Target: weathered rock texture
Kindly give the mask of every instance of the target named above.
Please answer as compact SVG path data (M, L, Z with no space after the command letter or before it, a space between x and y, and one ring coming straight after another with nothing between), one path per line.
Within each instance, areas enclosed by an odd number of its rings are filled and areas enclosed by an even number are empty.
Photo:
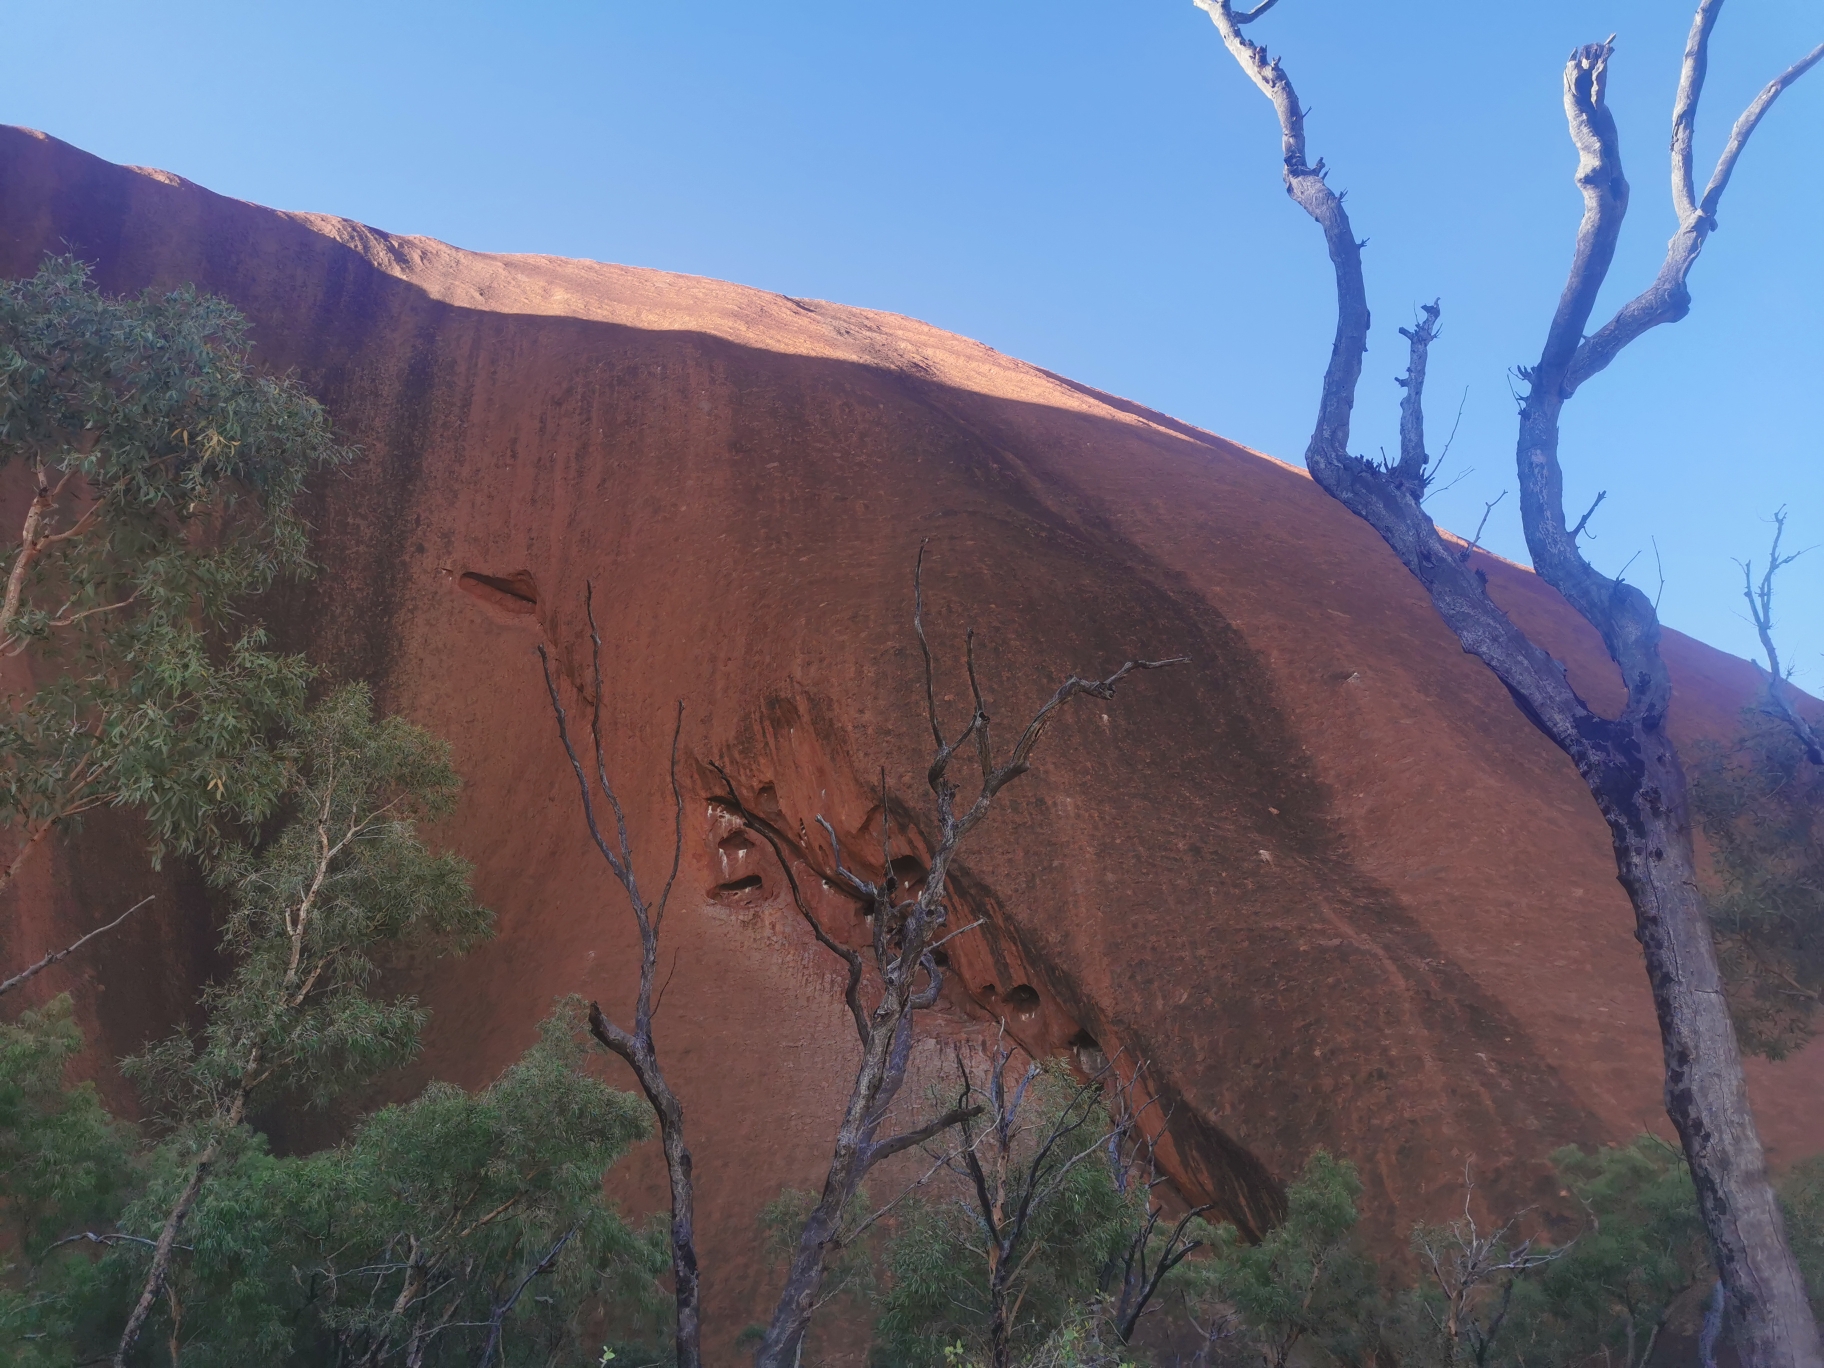
M996 722L1008 734L1066 672L1105 672L1130 655L1189 655L1190 666L1134 679L1114 703L1075 707L967 854L962 903L991 924L957 941L946 1030L1000 1016L1035 1051L1084 1043L1146 1060L1170 1101L1178 1184L1256 1225L1311 1147L1325 1144L1360 1163L1380 1230L1441 1213L1469 1155L1498 1196L1530 1196L1552 1148L1662 1128L1659 1048L1643 973L1603 827L1572 769L1452 638L1379 540L1292 467L912 320L654 271L540 257L495 256L224 198L163 172L113 166L36 132L0 129L0 271L20 274L68 243L112 292L193 282L238 304L272 365L297 369L367 458L319 493L319 577L275 614L286 637L452 741L469 788L443 838L474 861L500 936L467 959L422 971L434 1018L425 1069L475 1085L524 1047L554 995L576 990L625 1003L633 958L624 911L584 834L532 650L546 641L573 681L584 680L583 584L593 578L605 637L612 758L651 879L661 876L670 828L663 764L675 699L685 703L686 852L659 1033L694 1127L714 1354L759 1313L766 1276L753 1254L759 1205L818 1176L853 1054L832 966L789 911L777 872L710 804L712 760L791 830L827 814L860 864L878 863L877 767L887 767L902 855L917 859L927 745L910 611L913 553L929 537L927 591L950 723L965 718L961 633L973 624ZM195 896L170 898L45 990L75 985L106 1049L119 1052L185 1009L211 937ZM90 828L12 913L48 937L148 881L130 845ZM1559 655L1586 696L1619 697L1595 637L1526 571L1480 556L1500 600ZM1726 734L1756 681L1746 663L1670 633L1680 740ZM1763 1129L1776 1163L1797 1159L1824 1140L1824 1050L1753 1071Z

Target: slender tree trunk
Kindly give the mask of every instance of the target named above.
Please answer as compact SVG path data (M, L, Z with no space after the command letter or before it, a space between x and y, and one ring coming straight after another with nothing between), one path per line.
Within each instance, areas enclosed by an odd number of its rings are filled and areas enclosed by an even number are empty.
M127 1322L112 1360L112 1368L126 1368L127 1359L166 1282L181 1227L200 1194L210 1169L219 1152L221 1142L219 1135L207 1144L197 1160L176 1204L171 1208L154 1248L153 1258L139 1298ZM232 1110L233 1119L229 1125L238 1124L243 1099L237 1097Z
M661 1144L667 1167L671 1207L670 1237L676 1322L676 1360L679 1368L701 1368L700 1271L694 1244L694 1199L692 1158L684 1138L683 1107L665 1079L651 1042L650 1014L639 1014L640 1036L618 1029L593 1002L588 1017L591 1032L603 1045L630 1065L659 1123Z
M57 826L60 818L54 817L31 824L28 828L30 834L20 845L9 862L0 867L0 892L9 886L28 857L32 855Z
M883 1017L895 1015L894 1004L885 1000L873 1015L873 1031L833 1148L832 1159L818 1205L807 1219L789 1264L785 1287L755 1358L756 1368L791 1368L798 1362L802 1341L812 1319L825 1272L826 1250L839 1231L842 1215L865 1174L867 1154L882 1106L881 1095L888 1076L892 1053L890 1043L898 1028L883 1023Z
M1591 784L1611 828L1619 876L1633 906L1665 1052L1665 1107L1683 1143L1719 1275L1729 1292L1745 1363L1818 1363L1818 1340L1803 1281L1788 1253L1783 1221L1748 1098L1741 1055L1724 992L1706 908L1696 881L1683 772L1669 738L1662 733L1640 737L1643 763L1629 801L1617 804L1605 789Z
M694 1206L692 1156L684 1141L682 1114L674 1097L669 1114L660 1110L661 1142L667 1165L671 1204L671 1242L677 1325L677 1361L680 1368L701 1368L700 1274L694 1243Z
M1008 1305L1008 1287L1004 1271L1011 1265L1008 1251L1004 1251L991 1274L989 1291L990 1311L989 1338L991 1368L1011 1368L1011 1329Z
M40 469L37 473L38 491L28 509L23 525L20 544L9 572L3 598L0 598L0 642L8 641L20 608L25 581L30 570L42 551L45 521L53 506L53 498Z

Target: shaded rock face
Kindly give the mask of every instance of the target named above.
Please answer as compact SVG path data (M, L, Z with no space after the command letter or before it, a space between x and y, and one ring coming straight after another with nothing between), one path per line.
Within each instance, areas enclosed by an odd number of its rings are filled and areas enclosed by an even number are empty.
M882 767L895 871L916 881L930 850L921 665L911 626L912 559L927 539L927 608L947 725L967 719L962 634L970 626L1002 744L1067 673L1104 674L1129 656L1189 656L1189 665L1130 679L1115 700L1074 703L963 858L954 924L985 923L949 944L950 983L932 1026L940 1041L1004 1027L1034 1053L1146 1061L1178 1189L1256 1230L1276 1211L1281 1184L1319 1144L1357 1161L1383 1238L1445 1211L1469 1158L1499 1203L1540 1195L1551 1150L1662 1128L1658 1032L1604 828L1573 770L1453 639L1379 540L1290 466L913 321L694 278L552 258L491 256L226 199L165 173L109 165L37 132L0 129L0 272L21 275L67 242L112 292L192 282L239 305L266 360L298 371L366 458L314 495L321 574L273 607L280 636L452 741L468 789L440 837L471 860L500 935L469 957L414 972L435 1014L421 1071L479 1085L527 1044L554 996L576 990L624 1006L637 962L631 925L584 833L533 649L548 646L573 709L592 697L582 595L592 581L604 644L604 733L649 883L664 878L672 813L664 772L676 703L683 700L684 863L667 938L661 1041L694 1132L711 1315L729 1342L765 1301L755 1217L780 1188L818 1182L855 1053L835 969L791 908L777 864L715 802L723 765L748 804L794 833L831 821L853 866L879 872ZM196 890L180 890L45 992L74 986L106 1051L125 1051L187 1010L212 934ZM65 846L14 912L34 939L85 924L96 901L147 883L131 845L92 830ZM1497 597L1606 706L1620 693L1595 638L1529 573L1479 555ZM1668 633L1680 739L1726 734L1756 681L1745 663ZM1774 1161L1797 1160L1824 1138L1824 1051L1752 1072ZM818 911L840 936L866 935L852 906L819 890ZM636 1202L659 1198L650 1156L628 1175ZM803 839L804 873L829 867L821 834Z

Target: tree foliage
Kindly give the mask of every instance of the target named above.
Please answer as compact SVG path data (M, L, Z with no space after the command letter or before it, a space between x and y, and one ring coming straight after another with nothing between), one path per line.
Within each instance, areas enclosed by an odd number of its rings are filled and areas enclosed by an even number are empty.
M219 1116L256 1093L301 1093L319 1104L412 1056L424 1015L411 998L382 999L371 992L376 953L416 941L462 951L489 930L489 916L469 896L467 864L452 854L430 852L417 836L416 822L448 815L459 786L445 743L398 717L375 718L365 685L340 688L310 712L275 751L289 778L282 805L287 819L272 841L232 849L212 873L232 898L220 945L233 970L202 997L207 1022L199 1037L182 1031L125 1064L158 1114L179 1130Z
M232 970L203 994L203 1031L180 1031L123 1064L168 1134L169 1171L182 1176L155 1226L138 1233L155 1240L141 1298L123 1333L123 1349L131 1345L170 1276L173 1243L208 1181L250 1151L249 1108L256 1098L296 1096L320 1104L409 1059L416 1050L424 1014L410 997L383 998L371 991L378 953L417 942L461 950L488 931L490 916L469 897L467 865L455 856L429 852L417 837L416 821L448 813L459 785L444 743L398 717L375 718L365 685L339 688L301 720L275 751L287 775L283 825L269 842L230 851L214 872L233 900L221 943Z
M1186 1290L1208 1338L1222 1344L1224 1358L1283 1368L1299 1354L1316 1361L1352 1364L1371 1360L1378 1341L1376 1268L1354 1241L1361 1185L1354 1166L1319 1148L1287 1189L1286 1218L1255 1245L1245 1242L1232 1225L1222 1224L1213 1236L1209 1258L1188 1265L1192 1286Z
M119 1343L122 1363L157 1363L170 1353L189 1365L363 1363L591 1363L588 1317L607 1314L651 1332L654 1280L665 1261L663 1240L634 1232L602 1198L604 1171L646 1132L646 1106L585 1072L580 1003L565 1001L532 1050L478 1095L435 1082L414 1101L370 1115L347 1142L315 1154L275 1157L252 1121L254 1105L322 1104L412 1057L425 1017L413 999L379 992L379 964L410 944L461 950L488 929L488 914L473 903L463 862L425 848L416 823L448 813L458 788L445 744L398 718L376 717L366 688L348 685L315 706L271 751L286 775L281 824L260 844L230 847L213 868L230 901L221 941L229 970L204 992L202 1028L177 1033L126 1062L152 1117L139 1144L104 1114L90 1086L66 1087L63 1069L80 1044L63 1003L0 1032L7 1082L0 1089L0 1143L9 1244L21 1253L0 1300L5 1329L45 1365L85 1361Z
M1565 1205L1553 1214L1530 1210L1504 1222L1479 1222L1466 1211L1458 1220L1415 1230L1416 1261L1381 1271L1357 1243L1361 1186L1352 1165L1319 1149L1288 1188L1286 1219L1253 1245L1228 1225L1198 1230L1204 1246L1174 1269L1160 1298L1166 1311L1152 1352L1120 1342L1109 1314L1109 1269L1095 1267L1097 1253L1113 1260L1144 1211L1110 1200L1118 1188L1107 1165L1084 1166L1077 1198L1057 1212L1056 1239L1035 1245L1023 1272L1037 1294L1020 1303L1014 1333L1020 1367L1107 1368L1149 1362L1240 1368L1401 1363L1417 1368L1644 1368L1671 1333L1696 1336L1716 1282L1690 1172L1678 1149L1645 1134L1627 1145L1587 1151L1571 1146L1553 1155ZM981 1303L983 1248L961 1204L915 1201L886 1250L878 1286L875 1361L884 1368L967 1368L987 1362ZM1787 1230L1816 1304L1824 1303L1824 1155L1797 1166L1780 1185Z
M211 850L269 814L284 783L283 767L266 742L300 708L310 670L300 658L273 653L261 628L239 616L246 599L282 576L306 572L306 529L295 505L308 474L349 460L318 404L292 379L261 374L254 363L244 321L226 302L186 289L123 300L102 294L75 258L51 259L30 279L0 282L0 467L22 472L32 494L17 540L7 548L5 591L0 596L0 650L28 659L36 688L9 696L0 712L0 817L12 839L0 856L0 886L51 832L101 807L126 807L147 819L154 854Z
M1710 913L1734 1019L1744 1047L1777 1060L1803 1047L1815 1032L1815 1017L1824 992L1824 770L1808 762L1803 743L1784 719L1753 707L1744 713L1744 728L1731 745L1704 747L1693 767L1693 806L1709 842L1721 889L1710 900Z
M1783 1211L1790 1240L1807 1284L1807 1290L1814 1307L1824 1316L1824 1154L1815 1155L1795 1166L1782 1186Z
M1641 1367L1678 1313L1690 1314L1715 1281L1690 1173L1680 1151L1654 1136L1642 1135L1629 1145L1587 1152L1571 1146L1553 1157L1561 1181L1583 1210L1582 1230L1561 1254L1519 1288L1504 1355L1495 1361Z
M173 1283L182 1317L165 1308L152 1328L159 1343L178 1333L186 1365L359 1363L476 1364L492 1338L491 1362L501 1364L595 1363L587 1317L611 1306L622 1320L652 1327L655 1281L666 1260L662 1238L633 1230L602 1196L606 1170L649 1130L643 1102L586 1074L578 1005L566 1001L542 1029L540 1042L478 1094L435 1082L414 1100L368 1116L348 1142L304 1157L274 1158L252 1137L231 1169L204 1191L185 1226L190 1252ZM128 1227L155 1228L184 1177L181 1163L169 1164L125 1217ZM127 1271L144 1269L137 1251L123 1248L112 1257Z
M92 1241L76 1259L52 1254L60 1241L81 1241L83 1231L111 1230L111 1217L130 1191L134 1135L107 1114L92 1083L69 1084L65 1073L83 1045L66 995L0 1026L0 1356L23 1365L63 1363L69 1341L92 1303L85 1289L93 1280Z
M163 1363L173 1347L190 1368L232 1368L251 1363L300 1368L329 1363L475 1365L486 1347L493 1364L593 1365L600 1322L650 1337L662 1310L654 1286L667 1258L661 1231L632 1229L602 1194L605 1171L649 1130L644 1104L587 1074L578 1003L566 1000L542 1027L540 1041L479 1094L435 1082L413 1101L375 1112L343 1144L307 1155L277 1158L251 1128L236 1132L191 1209L161 1302L130 1362ZM59 1200L32 1222L16 1214L13 1227L46 1231L33 1244L29 1279L10 1277L0 1297L0 1334L25 1350L22 1363L65 1366L111 1348L147 1269L149 1238L191 1177L191 1150L168 1142L140 1154L129 1173L115 1124L76 1091L78 1115L63 1117L60 1134L85 1133L105 1164L61 1148L46 1155ZM51 1247L47 1233L86 1222L104 1233Z
M417 826L451 812L459 785L445 744L399 718L377 717L364 686L343 686L306 711L307 663L274 653L244 612L251 594L308 569L297 499L308 473L346 460L319 407L291 380L257 372L241 320L227 304L189 290L110 300L75 260L51 260L30 280L0 284L0 464L24 472L31 498L0 596L0 649L26 657L36 686L0 711L1 887L48 834L105 805L134 809L147 820L154 855L195 855L226 899L222 976L204 990L199 1020L124 1063L146 1102L147 1124L127 1127L107 1115L93 1086L66 1077L82 1046L66 997L0 1027L0 1360L48 1368L84 1363L222 1365L593 1363L603 1328L651 1334L663 1242L630 1229L601 1194L604 1171L646 1131L644 1105L586 1073L578 1002L564 1002L532 1050L477 1095L442 1083L363 1120L345 1142L314 1154L273 1155L254 1118L347 1095L415 1054L426 1015L412 998L383 990L380 970L415 947L461 951L490 929L461 859L426 848Z
M962 1142L976 1146L979 1170L1000 1229L991 1231L974 1174L941 1197L909 1200L883 1257L885 1286L876 1327L877 1361L887 1368L923 1368L944 1363L944 1347L961 1345L967 1356L984 1360L990 1357L997 1267L1004 1275L1009 1345L1014 1356L1026 1357L1080 1317L1082 1310L1105 1299L1133 1235L1145 1218L1145 1191L1117 1183L1107 1143L1111 1125L1098 1088L1086 1089L1057 1069L1035 1069L1015 1088L1003 1083L980 1132L965 1131Z

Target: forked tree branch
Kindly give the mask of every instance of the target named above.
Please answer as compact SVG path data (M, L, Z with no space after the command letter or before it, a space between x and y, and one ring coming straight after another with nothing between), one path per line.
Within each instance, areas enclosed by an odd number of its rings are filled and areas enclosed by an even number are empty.
M1229 0L1195 0L1210 17L1232 56L1272 103L1280 123L1284 180L1290 195L1322 229L1335 277L1338 313L1335 335L1305 462L1319 486L1370 523L1429 592L1437 609L1464 646L1494 669L1544 731L1566 750L1578 745L1587 711L1549 655L1519 632L1487 595L1485 583L1469 561L1446 546L1414 490L1349 453L1351 416L1370 324L1360 249L1341 198L1325 184L1321 171L1306 165L1303 119L1296 93L1280 62L1239 32ZM1434 329L1414 339L1415 346L1428 346Z
M550 1272L564 1249L578 1231L573 1225L522 1278L509 1296L492 1310L488 1324L489 1334L476 1368L488 1368L499 1345L505 1318L512 1312L528 1286L537 1278Z
M1674 112L1671 150L1673 199L1679 222L1658 276L1646 290L1622 306L1611 320L1577 345L1575 356L1563 379L1563 397L1568 398L1580 385L1607 366L1630 342L1653 327L1683 319L1690 306L1686 280L1710 233L1715 231L1720 200L1749 139L1778 96L1824 58L1824 44L1820 44L1768 83L1738 118L1699 202L1694 199L1692 144L1699 101L1707 69L1707 48L1723 0L1701 0L1688 38Z

